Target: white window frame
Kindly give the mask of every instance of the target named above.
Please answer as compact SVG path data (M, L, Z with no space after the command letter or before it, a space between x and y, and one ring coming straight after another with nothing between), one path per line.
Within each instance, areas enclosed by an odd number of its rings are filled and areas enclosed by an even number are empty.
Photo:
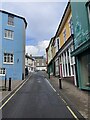
M74 33L73 28L72 16L71 16L68 22L69 26L70 34L73 34Z
M42 66L44 66L44 62L42 62Z
M6 74L6 69L4 68L0 68L0 76L5 76Z
M13 53L4 53L3 59L3 63L6 64L14 64L14 54ZM6 54L6 56L4 55ZM5 60L6 58L6 62ZM12 55L12 56L11 57L11 55Z
M39 63L37 63L37 66L39 66Z
M90 25L90 2L87 7L88 11L88 13L89 23Z
M63 31L63 32L64 44L66 41L66 27Z
M8 25L13 26L14 26L14 16L10 15L8 15Z
M14 31L6 29L4 31L4 38L7 39L13 40L14 36Z

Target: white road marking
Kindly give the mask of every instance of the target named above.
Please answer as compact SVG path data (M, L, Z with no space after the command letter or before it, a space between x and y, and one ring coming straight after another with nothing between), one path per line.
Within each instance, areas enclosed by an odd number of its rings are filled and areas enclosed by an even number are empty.
M46 81L54 91L55 93L56 91L54 88L46 78L45 79Z
M73 116L76 120L79 120L75 114L71 109L68 105L67 107L67 104L65 100L60 96L60 97L62 100L66 105L66 106ZM56 91L47 79L45 77L46 82L50 85L52 89L56 92ZM56 94L59 95L59 94L60 93Z
M0 108L0 111L9 101L20 89L28 80L29 78L16 90L7 100Z
M67 105L66 101L65 100L61 98L63 102Z
M68 109L76 120L79 120L75 114L68 105L67 107Z
M41 81L36 81L39 83L41 83Z

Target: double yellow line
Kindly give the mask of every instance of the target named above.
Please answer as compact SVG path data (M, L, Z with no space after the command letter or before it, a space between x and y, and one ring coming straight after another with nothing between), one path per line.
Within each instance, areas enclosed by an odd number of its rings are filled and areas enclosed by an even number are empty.
M60 97L65 104L68 109L73 116L76 120L79 120L77 116L75 114L67 104L67 103L60 95Z

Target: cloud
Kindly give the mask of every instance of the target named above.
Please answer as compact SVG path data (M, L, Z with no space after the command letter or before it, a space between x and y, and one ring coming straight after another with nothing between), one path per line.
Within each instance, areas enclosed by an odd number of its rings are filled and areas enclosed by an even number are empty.
M2 2L66 2L66 0L12 0L14 1L10 0L2 0ZM67 0L67 1L68 1L69 0ZM86 0L84 0L84 1L85 1Z
M47 39L50 39L55 34L57 26L62 15L64 7L65 7L66 3L64 2L57 2L59 3L55 2L56 3L50 2L44 2L46 3L40 2L24 2L23 4L23 0L22 2L6 2L2 4L2 8L4 8L4 9L9 11L20 15L25 17L28 23L28 26L26 30L27 32L26 34L28 38L35 38L36 40L36 42Z
M49 42L49 40L45 40L43 41L40 42L40 40L36 46L31 45L27 46L26 47L26 54L27 52L30 56L30 54L35 55L42 55L40 54L45 55L45 50L48 46Z
M30 45L31 46L26 46L26 54L27 52L30 56L30 54L35 55L39 54L38 53L38 48L36 46L32 46Z
M44 40L44 41L39 42L37 46L39 50L39 53L45 53L45 49L48 47L49 41L48 40Z
M49 40L54 36L57 29L59 23L64 11L67 0L65 0L62 2L50 2L46 0L44 1L46 2L31 2L27 0L28 1L22 0L20 3L20 0L14 0L17 2L6 2L8 0L3 0L4 2L2 2L2 9L6 10L24 17L26 18L28 25L26 31L26 52L27 52L34 55L39 54L43 55L45 52L46 45L50 43L46 40Z

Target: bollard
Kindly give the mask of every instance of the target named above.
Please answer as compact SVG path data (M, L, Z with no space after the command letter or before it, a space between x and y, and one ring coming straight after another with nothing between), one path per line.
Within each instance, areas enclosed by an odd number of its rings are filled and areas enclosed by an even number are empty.
M11 78L9 78L9 87L8 91L11 91Z
M50 73L48 74L49 76L49 80L50 78Z
M61 77L60 79L59 77L59 88L62 89Z

